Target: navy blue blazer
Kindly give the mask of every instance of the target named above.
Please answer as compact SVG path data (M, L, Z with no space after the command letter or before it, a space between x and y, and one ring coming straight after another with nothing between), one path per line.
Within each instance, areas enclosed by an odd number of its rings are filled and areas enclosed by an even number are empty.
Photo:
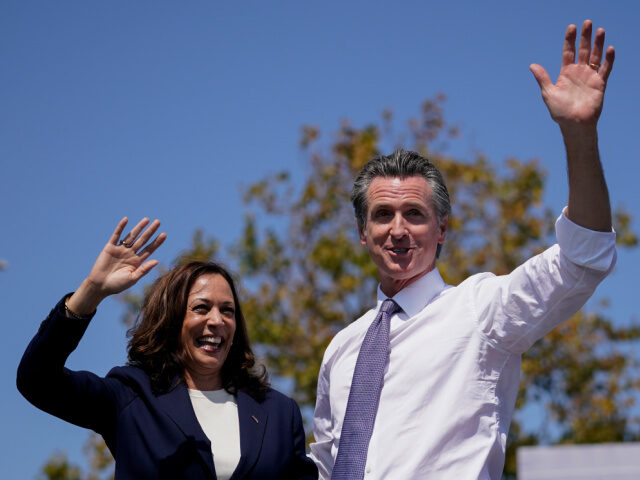
M27 348L18 369L17 388L35 406L73 424L93 430L101 435L116 461L115 480L134 479L216 479L210 442L198 423L186 387L182 382L166 394L154 395L147 375L139 368L127 366L114 368L103 378L86 371L72 371L64 367L66 359L79 343L90 321L65 318L62 300L53 309ZM264 401L258 402L242 390L237 393L240 435L241 459L231 479L316 479L318 475L316 465L305 455L305 438L300 411L295 401L274 390L269 390Z

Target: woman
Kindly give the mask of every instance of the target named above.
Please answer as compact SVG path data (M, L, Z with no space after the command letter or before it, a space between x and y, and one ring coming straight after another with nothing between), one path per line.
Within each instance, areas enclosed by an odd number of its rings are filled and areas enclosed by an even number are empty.
M119 240L127 222L125 217L119 223L88 276L74 293L63 298L51 312L26 350L18 370L18 388L25 397L37 407L63 419L101 434L114 457L116 479L252 479L317 478L317 469L305 454L305 439L299 408L293 400L269 388L263 372L254 371L254 357L249 345L245 322L231 277L222 267L211 263L194 262L176 268L157 280L146 296L128 348L129 365L112 369L105 378L83 371L74 372L64 368L65 359L76 347L101 301L132 286L159 262L147 259L163 242L166 236L163 232L150 242L161 222L142 219L123 240Z

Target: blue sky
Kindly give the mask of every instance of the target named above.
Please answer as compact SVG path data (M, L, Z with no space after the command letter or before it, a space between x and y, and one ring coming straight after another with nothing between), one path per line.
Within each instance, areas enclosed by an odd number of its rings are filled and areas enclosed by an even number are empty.
M547 203L559 212L567 200L565 165L560 132L549 118L527 65L534 62L544 65L554 79L559 69L562 39L566 26L589 18L607 30L607 43L616 46L617 55L600 124L601 153L613 203L640 213L637 158L640 147L637 113L640 109L638 7L635 2L425 2L306 2L30 1L4 0L0 5L0 195L1 213L0 258L9 264L0 274L0 301L4 331L0 346L1 418L0 459L4 478L32 479L48 456L58 448L78 462L88 433L34 409L15 390L15 370L24 348L53 304L82 280L119 218L159 217L169 237L156 257L167 264L189 244L193 229L202 228L228 245L240 236L243 212L239 188L282 168L305 174L304 157L297 148L302 124L319 125L326 141L345 117L360 126L378 119L383 109L392 108L399 125L417 113L421 101L443 91L447 96L445 116L462 129L461 139L451 146L451 153L465 158L482 151L497 164L508 157L539 158L549 173ZM107 299L68 365L102 374L125 361L125 332L119 321L121 305ZM640 251L620 252L617 269L596 294L611 299L610 315L621 321L639 317L633 299L638 287L634 275L640 268Z

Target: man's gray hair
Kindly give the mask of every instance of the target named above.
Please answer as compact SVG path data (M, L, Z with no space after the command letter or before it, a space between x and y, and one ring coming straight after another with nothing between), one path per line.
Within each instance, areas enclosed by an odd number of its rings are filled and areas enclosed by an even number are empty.
M367 193L373 179L377 177L405 179L409 177L420 176L424 178L431 188L433 201L439 226L444 218L448 216L451 210L450 199L442 174L432 162L415 152L400 149L389 155L385 156L381 155L375 157L364 165L355 180L351 195L351 200L355 210L355 214L359 227L364 229L366 225L368 204L367 203ZM439 256L442 245L438 244L436 258Z

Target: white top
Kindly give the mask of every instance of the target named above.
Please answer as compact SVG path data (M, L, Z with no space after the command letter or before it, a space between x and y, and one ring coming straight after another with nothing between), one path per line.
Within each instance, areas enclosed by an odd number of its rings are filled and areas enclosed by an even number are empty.
M515 404L520 376L521 354L537 340L580 309L615 263L615 233L590 231L575 224L562 215L556 223L557 244L526 262L508 275L498 276L488 273L473 275L456 287L446 285L436 268L392 297L403 310L392 316L390 326L390 356L367 457L364 479L500 479L503 470L506 439ZM311 453L323 479L329 479L335 461L355 363L364 335L385 298L379 288L376 307L338 333L326 349L319 375L314 423L315 443L311 444Z
M224 390L206 391L193 390L189 389L189 395L198 421L203 431L210 440L217 480L228 480L233 473L240 459L240 439L238 409L235 397Z

